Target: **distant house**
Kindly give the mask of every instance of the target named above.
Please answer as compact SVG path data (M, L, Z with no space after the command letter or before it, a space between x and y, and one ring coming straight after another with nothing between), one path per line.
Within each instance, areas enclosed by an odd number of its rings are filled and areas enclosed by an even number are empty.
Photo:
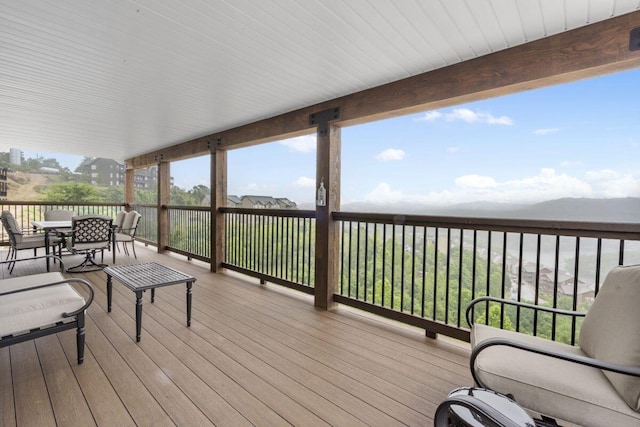
M112 159L98 158L86 158L77 168L78 172L89 178L89 182L93 185L104 187L124 185L125 165ZM157 166L153 166L145 169L137 169L134 174L134 187L142 189L151 189L156 187L157 183Z
M286 198L277 198L276 201L280 209L297 209L297 204L294 202Z
M152 166L147 168L141 169L136 169L134 175L134 187L142 189L153 189L157 187L158 177L158 166ZM171 178L172 184L174 180Z
M241 207L257 209L274 209L279 208L278 204L275 198L268 196L245 195L241 197Z
M555 271L549 267L541 266L539 270L539 277L538 281L540 291L547 294L553 294L556 289L555 283L556 279ZM574 288L575 276L564 270L558 270L557 277L557 294L570 297L574 297ZM577 285L577 299L578 304L591 300L595 297L595 292L592 285L590 285L578 278ZM522 283L526 285L536 285L536 264L531 262L523 263L522 270ZM517 274L517 263L512 270L513 274Z
M41 167L40 170L41 173L50 174L56 174L60 173L60 170L57 168L45 167Z
M93 185L105 187L108 186L113 186L124 185L124 176L125 166L122 164L112 159L98 158L87 158L78 166L77 170L82 174L89 177L89 182Z
M263 196L247 195L243 196L227 195L227 201L226 206L229 207L260 209L297 209L297 204L286 198L276 198L269 196ZM201 203L202 206L210 206L210 195L205 195Z
M242 203L242 201L240 197L233 195L228 195L227 198L227 206L230 207L241 207Z
M577 291L576 300L577 304L581 304L588 301L593 301L595 297L595 290L593 286L589 286L583 280L578 280L577 287ZM559 291L562 295L574 298L574 277L571 277L559 283Z

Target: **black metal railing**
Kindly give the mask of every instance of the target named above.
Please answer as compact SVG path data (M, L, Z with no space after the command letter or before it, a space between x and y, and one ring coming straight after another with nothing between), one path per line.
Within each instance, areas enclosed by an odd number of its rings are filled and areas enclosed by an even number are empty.
M338 256L339 276L334 300L393 319L422 327L429 333L441 333L468 341L469 333L464 317L465 308L472 299L481 296L499 297L570 310L587 310L609 270L616 265L640 263L640 224L624 223L593 223L558 221L542 221L334 212L331 217L340 225ZM315 270L315 211L220 208L225 220L224 267L308 293L313 293ZM473 312L476 321L569 343L576 343L580 322L559 316L493 303L482 303ZM208 207L163 206L168 211L169 225L168 250L193 258L210 262L211 211ZM12 212L24 229L31 226L31 221L43 219L45 209L70 209L79 214L96 213L115 216L124 204L96 204L5 202L1 207ZM158 243L158 210L157 205L132 205L142 216L137 232L137 240L150 244ZM3 233L1 243L8 244L8 237Z
M220 208L225 215L225 260L222 266L232 269L309 293L313 292L315 269L315 211L293 210L265 210L234 208Z
M333 218L341 222L340 263L340 286L335 300L422 327L429 331L468 340L467 326L464 317L466 307L473 298L485 295L574 310L587 310L607 272L615 265L640 263L640 224L588 223L390 215L334 212ZM574 344L580 327L574 320L521 309L485 304L474 311L474 315L480 322Z
M210 246L211 228L211 213L209 207L167 206L169 217L169 246L167 249L184 255L189 258L193 258L205 261L210 261L211 245Z
M143 204L134 204L131 208L139 212L141 215L136 231L136 240L143 242L150 245L157 245L158 239L158 212L157 205Z

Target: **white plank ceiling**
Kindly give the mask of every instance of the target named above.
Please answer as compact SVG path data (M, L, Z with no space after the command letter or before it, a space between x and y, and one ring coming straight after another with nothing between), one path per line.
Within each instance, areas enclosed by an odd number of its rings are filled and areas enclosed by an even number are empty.
M112 158L121 160L206 135L487 54L640 9L640 0L225 0L0 0L0 152L15 148Z

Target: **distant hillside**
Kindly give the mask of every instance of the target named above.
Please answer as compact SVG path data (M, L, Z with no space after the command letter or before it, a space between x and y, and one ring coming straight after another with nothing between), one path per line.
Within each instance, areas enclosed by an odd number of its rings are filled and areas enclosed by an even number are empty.
M50 174L42 174L19 172L10 172L7 177L8 185L8 199L14 201L39 201L43 199L42 192L46 186L60 181L59 176Z
M551 219L563 219L581 221L629 222L640 222L640 198L587 199L587 198L574 199L570 198L564 198L540 203L515 211L516 218Z
M344 211L358 212L400 213L422 215L495 218L580 221L595 222L640 222L640 198L618 198L600 199L578 198L564 198L529 205L480 202L459 204L446 207L435 207L431 208L418 205L397 205L393 206L362 203L353 203L342 205Z

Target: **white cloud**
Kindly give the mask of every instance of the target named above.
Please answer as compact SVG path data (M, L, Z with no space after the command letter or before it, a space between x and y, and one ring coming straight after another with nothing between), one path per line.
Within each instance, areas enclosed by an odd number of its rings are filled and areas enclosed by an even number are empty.
M405 157L405 153L403 150L390 148L378 153L374 158L379 161L394 161L401 160Z
M429 111L415 121L433 121L441 119L451 122L460 120L470 124L475 123L483 123L491 125L503 125L510 126L514 124L513 120L507 116L496 117L489 113L478 111L473 111L467 108L457 108L449 112L444 114L438 111Z
M453 146L454 147L449 147L447 148L447 152L452 153L456 153L461 151L461 149L462 148Z
M460 177L456 178L454 182L458 187L475 188L493 188L497 186L496 182L493 178L484 176L474 175L467 175Z
M382 181L379 185L365 196L365 201L372 203L383 204L391 204L406 201L406 196L401 192L392 190L390 185Z
M276 187L273 185L269 185L253 183L249 183L241 188L240 186L241 190L237 193L247 195L253 195L253 194L257 195L272 194Z
M558 128L543 128L541 129L537 129L532 132L533 134L538 135L542 135L540 136L556 133L560 131L560 129Z
M513 120L509 117L505 116L495 117L490 114L486 113L488 114L482 116L486 121L488 124L493 125L504 125L509 126L513 125Z
M292 138L281 141L279 143L289 148L289 151L294 152L304 152L302 153L312 152L316 150L316 135L305 135L298 137Z
M585 178L592 183L595 192L602 197L627 197L630 195L640 195L640 179L635 178L629 174L623 174L607 169L595 171L590 171L586 173Z
M457 177L452 188L428 193L408 193L386 182L381 182L364 197L366 202L381 204L427 204L431 206L440 206L459 203L479 201L506 203L532 203L567 197L577 198L582 197L627 197L631 195L640 196L640 179L629 174L622 174L609 170L591 171L581 178L558 172L551 168L543 168L535 175L519 179L499 181L490 176L468 175Z
M306 177L302 176L303 177L300 177L294 182L294 186L302 188L315 188L315 182L316 182L315 178Z
M468 123L473 123L481 121L479 114L469 109L465 108L458 108L460 109L455 109L450 113L445 114L445 120L450 121L462 120Z
M617 179L620 177L619 173L609 169L603 169L596 171L588 171L585 176L590 181L599 181Z
M442 117L442 113L441 113L437 111L429 111L423 114L423 116L416 119L416 121L433 121L438 119Z

